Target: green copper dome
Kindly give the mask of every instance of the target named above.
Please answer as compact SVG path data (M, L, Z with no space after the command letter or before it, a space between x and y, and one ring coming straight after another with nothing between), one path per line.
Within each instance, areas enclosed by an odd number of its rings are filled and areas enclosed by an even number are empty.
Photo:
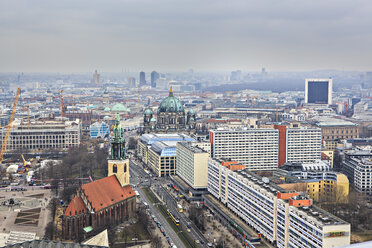
M169 96L163 100L160 104L158 109L158 113L163 112L169 113L172 112L184 112L184 109L182 104L179 99L173 96L173 92L171 87L169 94Z
M150 122L156 122L156 119L155 118L151 118Z
M116 112L123 112L128 111L128 110L123 104L119 103L117 104L116 104L112 107L111 111Z
M194 115L195 113L196 112L192 109L191 109L187 112L191 115Z

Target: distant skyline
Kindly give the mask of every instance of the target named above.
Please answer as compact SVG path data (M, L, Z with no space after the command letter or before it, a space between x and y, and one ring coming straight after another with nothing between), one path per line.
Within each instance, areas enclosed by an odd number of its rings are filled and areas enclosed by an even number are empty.
M177 1L171 0L148 1L135 0L125 1L113 0L99 1L95 0L63 1L31 0L8 1L0 0L0 72L84 72L95 71L120 72L124 70L150 72L154 70L158 71L179 72L192 68L196 71L230 71L238 69L245 71L260 71L263 66L269 71L303 71L332 69L345 70L372 71L371 59L372 55L372 2L368 0L324 0L304 1L286 0L278 1L272 0L262 1L236 0L232 1L204 0Z

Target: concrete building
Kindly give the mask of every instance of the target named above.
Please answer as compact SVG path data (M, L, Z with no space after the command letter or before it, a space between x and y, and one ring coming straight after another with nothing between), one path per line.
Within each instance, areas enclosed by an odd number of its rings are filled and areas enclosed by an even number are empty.
M266 180L255 174L245 170L239 171L232 171L216 161L211 160L208 164L208 191L231 211L254 229L265 237L269 241L276 244L279 248L296 247L314 247L318 248L339 247L350 245L351 228L349 224L325 211L312 205L312 200L295 192L289 192Z
M344 152L345 157L342 164L342 168L344 172L348 177L351 182L353 182L355 189L359 192L367 194L372 196L372 154L371 150L362 150L355 149L349 150Z
M59 121L54 119L52 120L43 120L31 121L30 123L20 120L14 120L6 148L6 152L9 152L17 150L22 150L41 151L45 149L59 149L66 150L69 148L80 145L81 137L81 124L80 120L70 121ZM0 128L0 141L1 143L6 133L6 128Z
M321 129L317 128L307 128L303 127L297 128L289 128L283 125L274 125L274 129L278 129L279 133L279 167L287 162L291 162L312 163L317 159L321 159Z
M332 104L332 90L333 80L331 79L306 79L305 82L305 103L308 104Z
M137 156L141 161L149 166L153 171L156 175L160 176L171 175L175 173L176 167L176 146L177 142L196 142L193 138L183 134L145 134L140 137L137 146Z
M278 130L272 129L218 129L210 131L211 157L226 160L230 159L236 161L245 165L248 170L272 170L278 167Z
M279 186L287 190L295 190L299 191L300 189L308 194L310 198L317 202L335 202L344 203L348 201L349 187L349 181L346 175L338 172L330 171L330 166L322 161L317 161L312 164L290 163L283 165L275 174L285 179L285 184L280 184Z
M177 153L176 168L176 174L184 180L188 184L195 189L202 188L207 188L208 180L207 176L208 170L208 153L201 149L196 146L190 142L177 142L177 148L176 155Z

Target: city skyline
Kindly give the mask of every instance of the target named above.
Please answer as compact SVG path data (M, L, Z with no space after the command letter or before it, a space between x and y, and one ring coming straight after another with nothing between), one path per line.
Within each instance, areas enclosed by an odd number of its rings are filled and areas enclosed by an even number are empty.
M21 71L26 72L72 72L93 71L98 68L102 71L153 71L185 71L192 67L198 71L230 71L238 69L245 71L259 71L263 66L269 71L300 71L333 69L340 70L370 70L369 59L372 55L368 45L372 42L372 35L366 31L371 28L372 18L369 14L372 9L372 4L366 1L351 2L347 1L319 1L310 3L287 1L263 3L258 1L235 1L231 3L219 1L188 2L176 3L167 0L154 3L150 1L127 1L123 2L109 1L102 3L98 1L62 2L57 3L40 1L0 2L3 13L0 17L0 33L2 37L0 44L0 53L4 59L0 60L1 72Z

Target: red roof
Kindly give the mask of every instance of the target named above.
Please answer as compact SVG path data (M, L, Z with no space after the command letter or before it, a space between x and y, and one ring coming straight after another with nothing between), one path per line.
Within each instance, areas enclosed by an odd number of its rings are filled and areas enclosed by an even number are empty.
M68 216L72 216L84 213L88 211L82 199L78 196L77 196L72 199L65 212L65 215Z
M84 185L82 187L83 192L87 196L87 200L92 203L91 204L94 210L97 211L107 207L121 201L131 197L135 195L131 186L129 185L123 188L120 184L115 175L112 175Z

